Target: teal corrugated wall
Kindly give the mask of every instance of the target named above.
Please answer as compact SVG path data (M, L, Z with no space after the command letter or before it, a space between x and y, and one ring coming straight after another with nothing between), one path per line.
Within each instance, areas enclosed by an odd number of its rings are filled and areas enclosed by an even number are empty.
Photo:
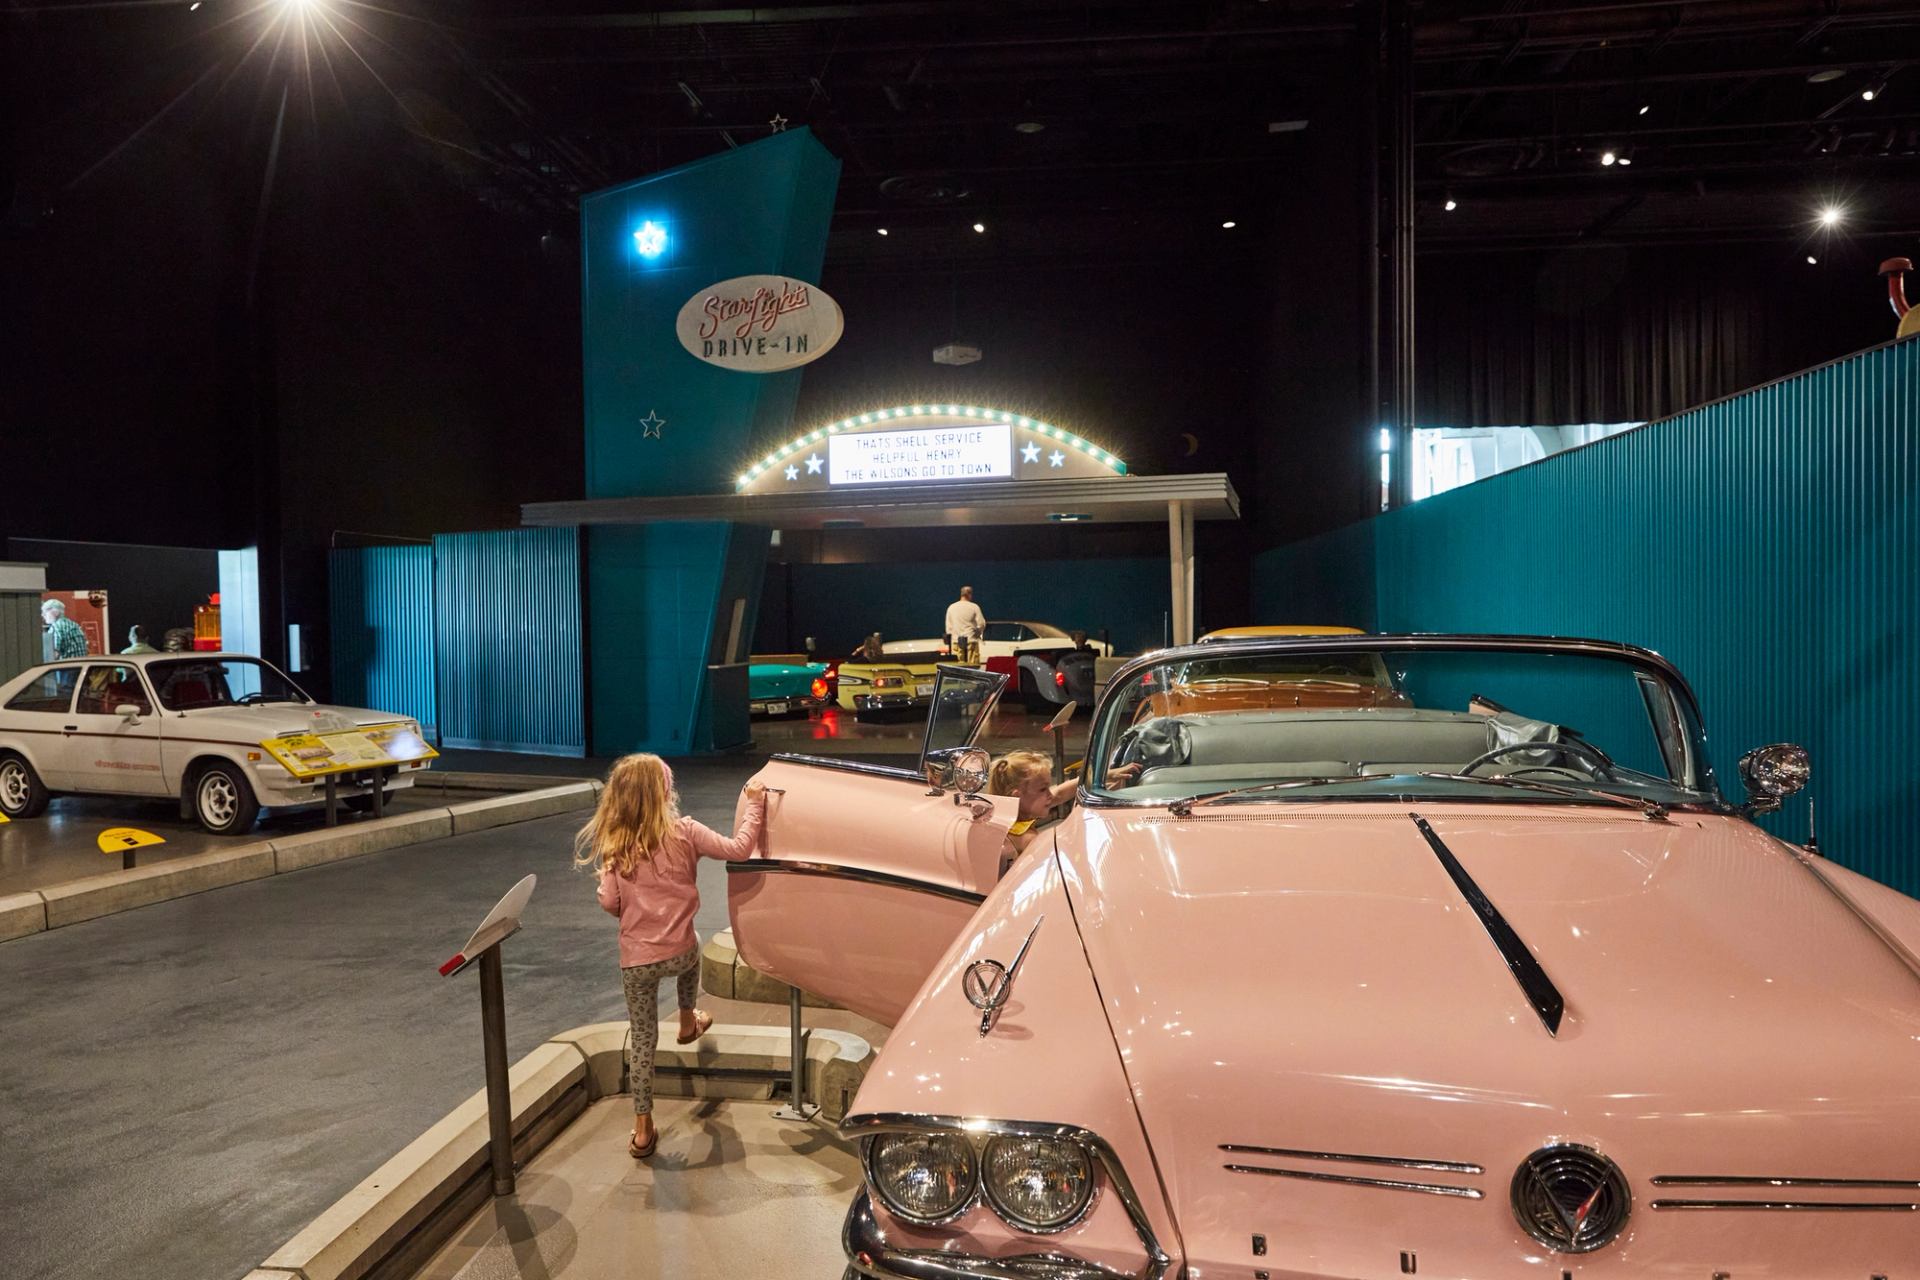
M1915 805L1920 789L1903 747L1920 717L1920 397L1920 341L1883 346L1370 520L1379 630L1579 634L1631 642L1659 650L1686 671L1701 700L1722 785L1738 796L1732 765L1746 749L1773 741L1798 741L1813 753L1811 788L1766 825L1786 838L1805 839L1810 795L1824 853L1907 893L1920 894ZM1263 555L1256 606L1263 620L1287 621L1287 580L1299 577L1303 548L1281 548ZM1353 534L1322 547L1322 554L1363 554L1364 539Z
M392 711L413 717L425 727L430 738L438 733L434 683L433 556L431 546L420 545L336 549L330 553L330 614L332 697L336 704Z
M580 536L574 528L532 528L434 536L433 549L437 564L435 591L438 689L442 740L446 746L561 755L585 754Z

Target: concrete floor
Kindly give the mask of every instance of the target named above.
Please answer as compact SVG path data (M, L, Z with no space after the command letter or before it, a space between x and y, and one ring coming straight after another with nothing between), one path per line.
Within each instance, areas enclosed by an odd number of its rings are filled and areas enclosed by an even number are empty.
M660 1099L654 1112L662 1134L653 1158L637 1163L624 1150L633 1119L627 1098L597 1103L519 1174L516 1195L494 1201L473 1218L418 1274L419 1280L609 1280L637 1276L669 1276L685 1280L783 1276L836 1277L845 1266L838 1233L861 1178L857 1151L829 1127L775 1121L770 1103Z
M478 997L472 977L440 978L435 971L510 884L530 870L541 876L521 933L505 946L509 1051L516 1059L559 1030L624 1016L611 920L596 907L591 879L569 868L569 841L582 815L567 815L443 840L235 886L0 944L0 1151L0 1274L47 1280L124 1276L150 1280L214 1280L240 1276L381 1163L482 1085ZM715 826L729 823L738 789L760 757L688 762L676 770L687 811ZM726 925L723 868L703 866L702 936ZM724 1020L780 1021L781 1008L716 1006Z
M137 850L138 865L157 865L167 860L323 827L325 814L321 809L269 811L247 836L210 836L193 821L180 819L177 801L136 797L66 796L54 800L43 818L0 824L0 895L38 889L121 869L120 855L100 853L96 836L112 827L131 827L159 835L166 843ZM412 787L396 792L389 811L400 813L503 794L499 791L465 789L446 791L432 784L430 770ZM356 815L342 813L342 823L359 820Z

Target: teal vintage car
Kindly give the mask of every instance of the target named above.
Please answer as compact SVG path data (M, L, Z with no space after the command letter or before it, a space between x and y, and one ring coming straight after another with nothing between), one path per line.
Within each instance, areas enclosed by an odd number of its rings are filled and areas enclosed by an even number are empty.
M750 714L774 716L794 714L805 715L809 709L826 704L831 699L833 682L828 663L791 662L773 658L754 657L748 670Z

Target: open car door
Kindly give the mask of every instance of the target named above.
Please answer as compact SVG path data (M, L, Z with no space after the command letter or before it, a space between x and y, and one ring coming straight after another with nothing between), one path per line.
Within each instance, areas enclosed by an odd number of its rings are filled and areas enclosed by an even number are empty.
M755 778L769 787L767 823L759 857L727 864L730 917L739 954L753 968L891 1026L995 883L1005 834L1017 815L1017 801L929 784L945 755L972 745L1006 683L1006 676L970 668L941 666L918 770L823 757L777 754Z

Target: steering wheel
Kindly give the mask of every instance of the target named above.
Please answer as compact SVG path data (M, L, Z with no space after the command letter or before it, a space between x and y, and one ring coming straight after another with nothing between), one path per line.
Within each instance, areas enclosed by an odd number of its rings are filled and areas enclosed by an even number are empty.
M1186 724L1176 719L1161 718L1131 727L1122 734L1114 760L1114 769L1137 763L1145 769L1185 763L1191 756L1191 734Z
M1520 742L1497 747L1480 755L1460 768L1459 773L1470 776L1480 767L1506 756L1520 752L1547 752L1573 758L1589 768L1591 778L1614 779L1611 759L1596 748L1580 740L1566 740L1557 742ZM1549 768L1554 766L1535 766Z

